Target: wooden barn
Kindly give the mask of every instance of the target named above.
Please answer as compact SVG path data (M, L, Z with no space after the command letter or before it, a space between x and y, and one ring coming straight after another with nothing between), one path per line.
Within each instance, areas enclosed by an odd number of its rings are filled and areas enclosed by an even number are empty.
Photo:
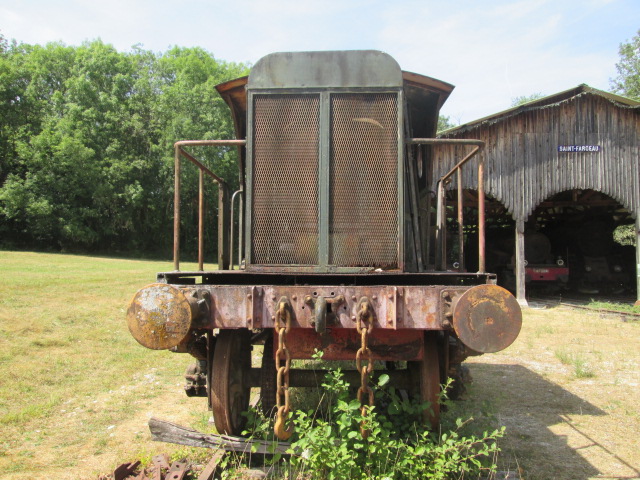
M526 304L525 288L575 289L587 293L632 293L639 299L640 255L633 247L625 247L613 241L613 231L627 224L627 236L640 236L640 103L583 85L575 88L552 95L443 132L441 138L471 138L484 140L487 146L480 155L485 165L484 184L486 199L487 270L498 272L498 281L516 292L519 303ZM465 169L460 195L455 180L448 185L447 204L450 208L449 231L455 232L457 204L461 205L467 225L478 212L477 192L469 190L477 185L477 169ZM438 151L430 179L438 179L463 155L462 147L441 146ZM465 254L467 271L476 268L478 260L473 258L473 248ZM462 234L470 240L475 234L472 227ZM434 180L430 192L437 191Z

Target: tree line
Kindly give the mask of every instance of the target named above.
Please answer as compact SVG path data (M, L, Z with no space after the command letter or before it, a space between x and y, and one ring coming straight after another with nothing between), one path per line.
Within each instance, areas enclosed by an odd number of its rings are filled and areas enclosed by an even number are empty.
M0 35L0 247L49 249L76 252L101 252L156 255L166 254L171 248L173 207L173 142L184 139L227 139L236 137L228 108L215 90L215 85L246 74L249 66L217 60L204 49L174 47L163 53L155 53L135 46L128 52L119 52L112 46L97 40L74 47L55 42L44 46L10 43ZM203 150L196 152L211 169L227 180L233 188L239 182L233 149ZM197 170L184 168L182 209L185 217L185 236L194 235L189 219L197 213ZM211 215L210 250L215 250L215 226ZM216 209L217 203L211 202L208 210Z

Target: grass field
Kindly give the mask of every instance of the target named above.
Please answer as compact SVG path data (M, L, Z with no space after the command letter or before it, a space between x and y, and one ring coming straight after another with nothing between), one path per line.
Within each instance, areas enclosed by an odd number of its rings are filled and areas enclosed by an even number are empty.
M182 454L180 447L150 442L146 421L153 415L202 430L208 417L205 398L187 398L182 391L184 369L190 362L190 356L147 350L136 343L127 330L124 318L127 303L138 288L154 281L156 272L172 269L170 262L153 262L81 256L0 251L0 479L94 479L122 463L162 453ZM472 358L469 365L474 379L467 400L459 403L448 415L471 414L480 422L507 426L507 436L502 442L501 468L519 470L525 480L585 480L593 478L640 478L640 322L560 307L544 310L525 310L523 331L513 346L501 353Z
M127 303L139 287L154 281L156 272L173 269L169 262L155 262L81 256L15 252L0 252L0 429L0 478L33 478L95 478L99 472L106 473L122 462L176 449L172 446L154 444L148 440L147 419L154 413L190 424L207 415L205 399L189 399L179 392L184 382L182 375L190 360L188 356L147 350L136 343L129 333L124 319Z

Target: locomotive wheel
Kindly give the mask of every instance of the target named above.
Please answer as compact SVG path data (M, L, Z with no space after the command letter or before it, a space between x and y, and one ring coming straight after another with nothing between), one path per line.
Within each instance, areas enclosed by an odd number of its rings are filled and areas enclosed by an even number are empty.
M251 349L249 332L245 330L222 330L217 337L210 371L212 379L210 393L210 399L216 430L221 434L240 435L247 419L241 414L248 409L250 396L250 388L247 384L246 378L251 366Z
M440 366L437 339L437 332L426 332L424 336L424 354L423 359L415 362L409 362L415 387L414 392L422 402L430 402L430 407L424 413L424 421L430 426L432 430L437 430L440 422L440 405L438 401L441 387L440 384Z
M263 414L267 417L271 417L274 412L276 404L276 375L277 375L273 353L273 335L271 332L265 339L261 367L261 381L260 388L261 406Z

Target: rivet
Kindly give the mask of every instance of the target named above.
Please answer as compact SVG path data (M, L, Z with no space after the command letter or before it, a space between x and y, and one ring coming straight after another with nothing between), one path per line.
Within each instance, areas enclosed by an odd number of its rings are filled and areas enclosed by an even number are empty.
M372 298L374 301L377 300L377 296L375 295L373 295Z
M352 301L356 301L357 299L357 298L355 295L351 297Z
M247 294L247 298L250 299L251 299L252 295L251 294Z
M351 319L352 321L356 321L356 316L352 316Z
M297 300L297 296L295 295L293 295L292 298L293 301L296 301Z

